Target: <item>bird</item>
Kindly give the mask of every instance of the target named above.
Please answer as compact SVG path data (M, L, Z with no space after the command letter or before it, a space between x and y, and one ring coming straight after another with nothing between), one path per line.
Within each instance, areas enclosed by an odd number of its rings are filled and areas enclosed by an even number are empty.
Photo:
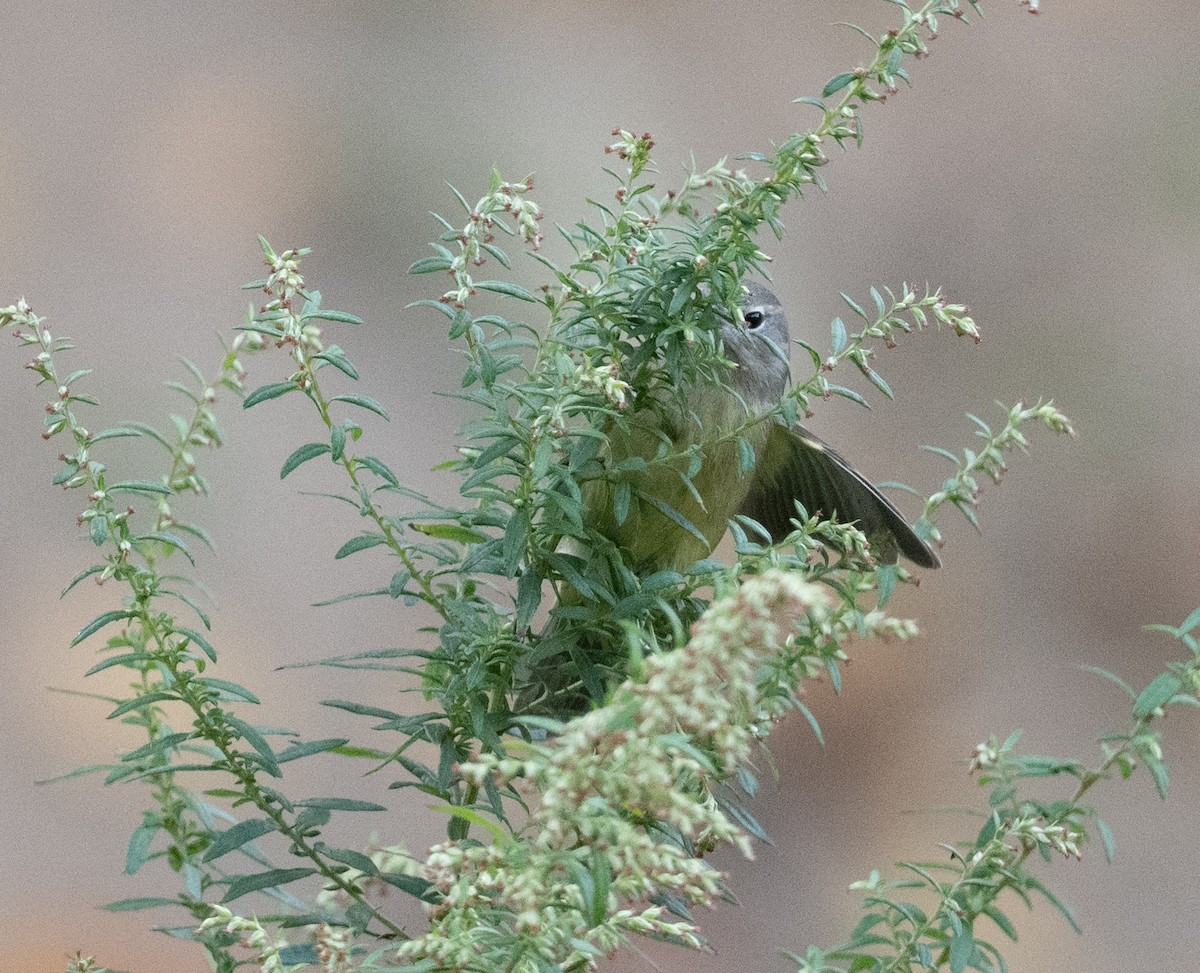
M584 519L628 554L632 564L655 570L682 570L711 553L726 532L729 520L739 514L758 522L777 544L793 531L797 500L809 513L856 524L870 540L875 559L890 565L901 555L922 568L938 568L940 559L877 487L829 445L801 424L785 425L774 413L790 382L790 328L777 295L757 281L745 281L740 322L724 317L718 327L724 355L733 365L720 385L699 383L685 391L682 407L666 399L607 432L612 468L638 455L647 463L624 476L631 490L627 514L618 521L613 504L622 479L607 477L590 480L583 489ZM750 443L755 459L752 469L743 470L739 437ZM687 448L700 443L700 467L687 476L694 461ZM666 436L670 439L672 459L656 459ZM664 505L688 523L686 527L664 510Z
M712 554L735 516L749 517L765 530L774 544L793 532L797 500L808 513L856 525L868 537L875 560L893 565L901 555L921 568L939 568L939 556L912 528L891 501L845 458L800 423L787 425L776 410L790 383L790 328L780 300L765 284L744 280L739 319L723 314L717 327L722 353L732 366L719 383L697 382L677 395L667 391L607 427L606 474L582 483L583 521L614 546L642 578L659 571L682 571ZM603 618L604 608L586 609L585 599L571 584L560 585L559 602L535 649L516 671L514 713L549 714L559 718L578 714L603 697L606 680L596 674L620 672L620 660L606 659L592 630ZM577 541L569 541L559 550L585 560L589 554ZM749 444L755 460L748 470L739 438Z

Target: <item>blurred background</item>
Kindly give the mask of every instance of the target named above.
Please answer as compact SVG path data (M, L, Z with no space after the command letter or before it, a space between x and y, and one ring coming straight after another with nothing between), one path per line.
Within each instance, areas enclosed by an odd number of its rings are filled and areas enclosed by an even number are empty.
M1076 423L1075 441L1032 430L1032 451L981 498L982 535L947 514L944 568L895 601L923 626L918 642L856 647L841 697L820 686L808 698L827 735L823 749L800 718L781 725L770 744L781 778L766 783L756 805L774 840L752 864L722 856L740 903L701 917L715 952L699 956L648 944L609 965L620 971L793 969L779 951L838 942L855 924L859 902L846 885L900 859L942 859L938 843L973 833L975 822L943 809L981 802L966 761L977 741L1021 727L1029 750L1093 758L1097 734L1126 726L1127 700L1080 665L1103 665L1139 686L1180 650L1167 636L1140 633L1143 623L1179 623L1200 601L1196 292L1200 283L1200 79L1194 71L1194 5L1047 0L1036 19L1011 0L988 0L986 22L945 24L928 60L911 66L914 87L867 111L864 151L832 154L828 193L791 206L773 269L795 331L825 347L841 290L864 299L870 284L932 283L970 306L985 335L980 346L938 332L909 337L875 363L898 395L869 413L843 400L822 405L813 426L873 477L935 490L948 469L920 444L970 445L969 410L999 421L1003 403L1052 396ZM403 306L442 290L443 279L405 276L437 231L429 209L461 220L445 182L478 199L494 164L511 180L535 171L548 225L588 217L583 197L608 198L602 149L615 125L654 134L663 189L678 184L690 152L702 167L812 124L814 110L790 103L869 55L865 41L837 21L886 30L896 11L880 2L534 2L89 4L9 0L0 18L5 48L0 117L0 304L22 296L80 346L67 367L96 369L82 388L102 399L93 429L134 417L163 425L180 400L163 387L183 354L211 370L249 298L238 286L262 274L255 236L315 248L304 269L328 305L362 315L364 328L327 327L324 339L343 344L393 421L365 420L368 447L421 488L449 497L454 481L429 469L452 455L463 406L435 393L456 387L461 371L439 315ZM67 650L73 633L122 594L86 583L61 602L56 594L94 555L74 521L84 498L49 487L61 445L40 440L43 401L10 338L2 369L4 548L0 728L0 971L58 971L78 948L121 970L205 970L197 949L146 930L176 914L99 912L104 901L176 890L161 865L127 878L123 852L147 795L137 787L103 788L97 776L40 786L34 782L106 759L137 738L105 720L108 705L77 693L120 693L120 677L83 679L98 642ZM277 665L352 651L428 643L421 614L392 602L311 603L391 576L383 558L331 559L360 525L341 506L303 492L339 488L322 463L280 482L276 470L295 446L316 437L317 424L289 399L247 412L225 402L226 447L200 458L214 495L188 506L219 544L199 565L212 590L220 671L268 699L255 719L378 745L367 726L318 705L334 696L399 706L398 681ZM1185 714L1164 722L1174 787L1162 804L1145 776L1092 792L1118 839L1115 864L1089 845L1082 865L1055 861L1043 877L1075 909L1086 934L1078 938L1051 908L1014 909L1022 939L1005 953L1013 970L1195 969L1194 917L1200 908L1198 724ZM285 783L292 796L350 790L396 809L345 823L346 842L402 838L420 855L444 828L419 799L335 761L313 762ZM119 441L104 456L124 477L152 473L157 455ZM287 377L280 356L253 359L250 387Z

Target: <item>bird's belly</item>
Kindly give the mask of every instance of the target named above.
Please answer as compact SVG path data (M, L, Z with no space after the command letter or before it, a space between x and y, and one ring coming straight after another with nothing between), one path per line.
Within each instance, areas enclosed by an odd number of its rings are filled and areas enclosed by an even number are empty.
M700 449L701 466L689 479L694 490L689 490L685 479L692 461L685 455L663 460L655 459L657 445L614 442L614 455L641 455L649 466L628 479L631 489L628 516L618 525L611 511L613 485L607 484L608 514L606 536L628 551L634 564L659 570L670 569L680 570L709 555L724 535L729 519L737 513L749 490L754 470L741 471L741 451L736 440L720 440ZM757 423L743 431L756 456L761 454L768 434L767 423ZM722 423L705 431L715 439L720 439ZM737 425L745 425L745 412Z

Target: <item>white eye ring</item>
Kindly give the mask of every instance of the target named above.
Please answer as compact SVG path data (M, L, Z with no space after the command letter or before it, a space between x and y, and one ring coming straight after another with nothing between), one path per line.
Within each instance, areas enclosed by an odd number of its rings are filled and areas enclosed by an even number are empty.
M747 327L751 330L756 329L762 325L766 318L764 312L760 309L756 309L743 312L743 317Z

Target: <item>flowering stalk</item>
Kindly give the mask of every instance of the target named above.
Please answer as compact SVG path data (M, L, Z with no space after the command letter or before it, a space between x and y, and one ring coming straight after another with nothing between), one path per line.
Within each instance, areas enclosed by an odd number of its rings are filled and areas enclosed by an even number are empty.
M961 459L950 451L936 447L925 447L931 451L948 459L957 466L955 473L943 483L942 487L928 497L917 528L934 543L940 543L941 535L933 515L943 504L950 503L960 510L972 525L978 527L978 522L973 509L981 492L979 477L982 473L998 484L1007 469L1003 455L1015 448L1026 453L1028 442L1020 427L1030 421L1038 421L1054 432L1074 437L1075 433L1069 418L1048 401L1031 407L1018 403L1008 410L1004 428L995 433L986 422L972 415L968 417L979 427L975 433L985 441L979 452L966 448Z
M1018 731L1002 743L994 738L975 747L970 766L981 786L991 786L987 822L973 842L950 847L951 863L902 864L918 880L884 881L877 872L850 887L867 893L867 915L847 943L829 950L809 949L803 958L797 957L799 973L840 973L847 970L900 973L917 965L930 969L1003 967L997 949L983 939L975 923L986 916L1014 939L1014 929L999 903L1004 892L1013 890L1027 904L1034 892L1046 898L1078 930L1073 915L1027 867L1035 853L1045 861L1050 853L1081 861L1090 823L1101 839L1109 861L1115 851L1109 828L1084 798L1097 783L1117 777L1128 780L1139 762L1146 765L1162 798L1166 796L1167 776L1158 733L1151 728L1170 706L1196 706L1200 681L1200 648L1190 633L1200 622L1200 609L1180 627L1150 626L1173 635L1190 650L1191 658L1174 662L1138 694L1110 673L1097 672L1123 688L1132 700L1132 727L1125 732L1101 736L1102 761L1090 768L1078 761L1017 753ZM1022 795L1017 788L1024 780L1066 775L1077 780L1072 794L1064 800L1046 801ZM927 913L915 903L900 900L895 895L916 885L938 897L936 907ZM934 874L939 871L955 873L952 881L939 881Z
M852 362L866 378L888 398L892 398L892 390L870 363L875 353L867 345L873 340L882 340L886 348L893 348L899 335L926 329L931 321L939 327L948 327L958 336L967 336L979 344L981 336L965 305L950 303L943 298L940 288L932 291L927 286L922 297L905 282L898 297L888 286L883 288L886 298L873 286L870 291L876 313L872 318L861 305L845 294L840 295L854 314L866 323L858 332L848 333L842 318L835 318L832 324L832 347L829 355L823 356L807 342L797 340L811 355L815 371L811 378L794 386L788 395L804 413L808 414L809 397L818 395L824 398L837 394L865 403L857 393L828 381L827 375L846 360Z
M699 620L683 649L646 658L639 676L622 684L609 704L560 726L553 744L509 743L507 756L489 753L460 767L463 776L479 784L515 782L538 795L519 841L492 827L493 843L449 841L432 849L422 872L442 896L430 909L431 932L400 947L400 959L430 961L440 970L498 969L514 956L527 954L569 970L594 970L598 959L638 932L698 946L699 929L655 901L662 893L690 905L711 904L724 892L722 877L694 853L729 842L751 858L749 836L714 802L703 782L726 776L747 760L754 737L750 727L763 717L756 679L757 666L797 639L809 646L809 666L819 666L818 640L830 624L829 600L823 589L779 570L769 570L713 604Z
M589 522L583 497L589 482L604 476L607 431L702 381L721 384L728 376L713 312L736 313L744 274L770 261L754 240L762 223L780 233L779 208L820 179L829 142L862 141L860 108L896 92L904 58L926 54L940 16L961 14L957 1L901 8L904 24L878 39L873 64L830 80L819 126L749 160L767 166L762 179L720 164L688 177L680 193L652 202L653 139L618 128L606 152L625 165L611 203L598 204L601 225L565 231L576 260L563 270L543 256L532 180L492 183L459 227L442 220L445 234L413 272L447 272L454 283L433 304L469 353L462 395L485 414L468 426L459 462L464 509L444 508L405 488L381 460L353 452L363 429L334 417L343 404L383 415L379 402L362 395L329 395L319 371L329 366L354 380L358 372L337 346L323 344L320 322L359 323L354 316L325 310L300 272L306 249L275 250L263 239L266 302L247 322L223 368L241 393L238 352L274 346L288 354L289 376L246 394L247 409L300 391L318 410L324 438L298 447L283 463L282 475L326 455L343 470L368 530L344 544L338 558L381 545L401 562L387 587L364 593L426 603L441 619L428 649L372 651L328 661L418 674L431 711L414 715L339 700L330 704L381 721L380 731L401 735L380 750L354 749L404 769L398 782L444 801L449 835L423 862L381 860L318 841L328 809L380 810L335 797L293 803L266 783L287 759L328 750L351 753L341 740L294 745L281 753L222 704L254 696L205 672L215 654L205 639L150 603L163 592L153 568L159 550L186 550L167 498L184 489L202 491L191 449L221 441L208 411L213 390L200 378L196 417L184 427L164 483L106 484L69 403L84 401L41 355L57 347L23 301L0 312L0 323L17 324L39 348L38 375L60 389L46 429L77 437L62 482L93 488L87 519L94 538L118 543L110 574L136 585L131 603L86 625L77 641L118 620L125 629L111 642L144 677L136 697L116 710L153 728L150 749L129 755L129 774L166 782L159 800L192 813L187 826L148 820L130 845L135 863L165 829L203 940L222 970L233 969L229 936L243 936L264 969L281 970L290 947L270 929L279 918L246 919L202 899L218 883L230 899L319 874L324 880L317 919L340 907L346 928L315 922L313 961L334 968L382 959L354 941L387 937L387 951L405 934L367 901L384 883L421 897L431 913L431 931L399 949L422 970L588 969L634 934L651 934L696 947L702 940L687 907L712 903L724 893L723 879L702 856L724 842L749 855L756 826L713 786L750 778L746 759L776 717L796 706L800 682L827 672L836 687L849 638L912 636L913 623L859 608L864 595L884 589L860 530L811 518L794 536L793 551L754 544L735 526L739 561L729 569L700 561L682 573L633 565ZM512 697L514 663L577 653L568 631L535 633L542 592L569 588L581 599L561 598L555 617L576 624L632 666L578 677L605 706L560 726L550 744L515 737L536 724ZM979 340L966 308L904 286L899 296L874 292L877 311L860 333L835 332L833 354L813 357L816 375L773 414L713 434L738 440L753 422L793 419L810 395L845 394L825 374L847 359L888 395L865 345L938 321ZM205 827L198 799L173 784L180 769L219 769L234 782L219 793L262 814L220 832ZM509 266L495 234L514 234L558 282L537 296L518 284L474 276L488 258ZM995 868L1013 842L1069 848L1077 837L1068 824L1024 814L999 825L982 863ZM304 867L229 877L217 872L212 861L278 831ZM1009 428L967 458L939 502L961 502L1004 449L1024 442L1010 416ZM547 309L550 335L497 314L472 314L481 290ZM160 502L154 531L133 537L111 494L122 489ZM665 433L658 453L638 463L673 463L693 490L704 444L680 445ZM158 704L183 701L194 720L189 732L170 734ZM396 493L424 504L419 515L387 515L378 495ZM416 741L436 747L435 767L413 758ZM194 768L172 762L185 749L207 761ZM972 884L960 876L946 900L956 902ZM810 557L817 538L834 554ZM146 573L124 573L140 555Z
M198 375L201 392L190 396L195 408L175 444L142 423L93 434L78 419L74 403L95 404L92 398L73 392L71 385L88 372L75 372L60 380L55 355L72 347L67 339L55 339L24 299L0 310L0 327L12 328L20 343L41 348L29 367L42 383L57 387L57 399L47 407L46 439L67 432L74 439L75 450L60 457L64 467L54 479L66 488L90 487L89 506L81 515L95 544L112 546L103 563L78 574L69 587L94 574L101 583L110 578L129 584L133 593L125 608L105 612L81 630L71 644L78 644L110 623L123 622L122 634L109 640L110 647L127 650L115 660L138 673L133 696L111 712L144 729L150 742L111 770L109 781L146 778L153 783L158 812L147 816L131 841L127 869L136 870L151 856L150 846L159 831L168 836L167 858L172 868L184 874L188 890L179 900L196 914L208 912L201 893L220 878L205 862L204 854L210 844L210 830L193 794L178 783L173 756L190 741L203 740L219 755L213 765L236 779L241 797L262 811L277 829L293 838L293 852L314 862L313 870L359 901L361 896L294 826L282 800L257 780L259 772L279 773L274 752L255 729L222 708L229 697L257 701L242 688L204 675L217 655L206 637L155 606L159 596L173 596L197 611L206 629L209 621L193 599L166 587L155 566L158 549L177 550L192 560L184 540L163 527L203 534L176 521L166 501L179 491L205 492L191 450L222 442L213 407L216 385L241 393L244 372L238 355L262 347L255 332L240 334L225 357L218 381L209 385ZM91 454L94 443L117 437L149 436L169 450L172 464L162 481L124 481L109 484L106 467ZM281 305L302 287L296 254L277 259L267 286ZM113 497L125 493L152 496L158 501L155 529L138 535L132 527L134 508L118 510ZM282 321L284 340L303 363L318 346L316 330L307 322ZM196 718L192 732L174 734L160 703L181 701ZM403 934L388 919L376 918L394 934ZM239 750L238 740L250 743L250 751ZM116 664L111 659L91 671Z

